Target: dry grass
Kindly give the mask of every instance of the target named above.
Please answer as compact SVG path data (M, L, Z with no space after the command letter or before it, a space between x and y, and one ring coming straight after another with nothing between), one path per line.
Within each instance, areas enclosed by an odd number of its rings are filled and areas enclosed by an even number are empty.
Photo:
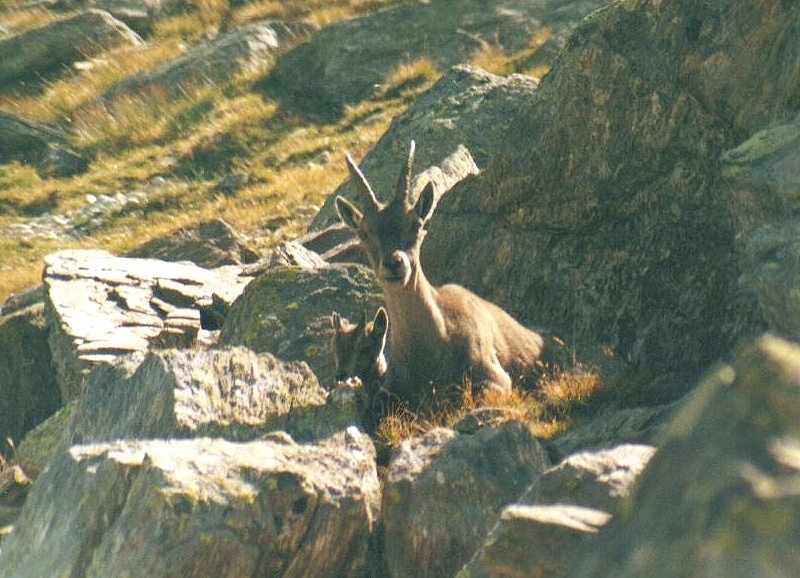
M449 398L436 397L417 412L402 406L393 407L380 423L375 436L378 446L384 448L395 448L405 439L425 433L436 427L453 427L468 413L480 407L490 407L498 409L505 419L517 419L525 422L535 436L546 439L565 431L576 421L600 409L601 405L595 402L594 397L604 388L598 369L579 366L568 369L553 369L541 378L536 388L531 390L518 386L513 387L510 396L499 397L489 391L479 400L473 394L469 383L465 383L459 400L454 402Z

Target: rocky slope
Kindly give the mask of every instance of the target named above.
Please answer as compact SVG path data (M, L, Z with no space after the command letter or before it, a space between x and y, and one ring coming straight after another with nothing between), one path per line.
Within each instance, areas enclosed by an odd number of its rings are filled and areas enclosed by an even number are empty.
M379 475L375 445L362 429L358 389L334 386L328 347L332 309L353 317L378 305L381 296L368 270L357 264L331 264L308 247L345 259L342 230L325 229L259 256L222 223L145 246L127 258L95 250L56 252L45 261L44 284L6 302L0 321L0 424L15 441L68 400L73 401L25 436L13 459L18 469L0 467L1 575L12 578L52 576L462 576L796 576L798 432L800 373L798 335L796 214L800 99L800 10L795 3L743 0L622 0L588 16L568 39L551 73L538 84L520 77L501 78L465 66L453 70L399 117L363 163L382 191L393 184L392 167L412 136L421 152L417 170L437 182L439 205L426 241L424 262L433 279L464 282L527 321L573 336L578 360L612 359L645 384L633 400L649 407L609 408L591 421L550 439L537 439L524 421L478 410L454 426L412 436L387 457ZM311 47L364 21L325 28L277 68L286 67ZM430 2L377 12L366 20L441 8L452 4ZM552 19L582 3L531 3ZM329 89L316 87L313 98L330 103ZM780 335L749 340L766 328ZM316 224L331 222L323 207Z

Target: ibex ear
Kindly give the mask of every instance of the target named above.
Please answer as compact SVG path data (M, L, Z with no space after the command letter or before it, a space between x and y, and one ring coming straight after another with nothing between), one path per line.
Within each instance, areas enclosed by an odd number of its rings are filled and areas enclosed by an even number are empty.
M352 203L343 197L337 196L335 200L335 206L340 219L344 223L349 227L357 231L363 215Z
M388 330L388 315L386 310L384 307L380 307L377 311L373 320L373 337L377 340L384 341Z
M420 194L415 206L414 209L416 213L423 222L426 222L432 215L434 207L434 188L432 182L428 182Z

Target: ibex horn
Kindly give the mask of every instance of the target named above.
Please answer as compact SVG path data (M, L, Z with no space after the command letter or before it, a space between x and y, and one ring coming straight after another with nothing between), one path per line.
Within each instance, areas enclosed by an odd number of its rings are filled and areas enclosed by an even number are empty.
M379 205L378 201L369 183L350 155L346 154L346 162L352 178L356 187L360 193L364 202L377 209Z
M406 203L410 191L412 167L414 159L415 149L415 142L412 138L410 142L408 156L405 164L402 168L397 185L395 200L397 202Z

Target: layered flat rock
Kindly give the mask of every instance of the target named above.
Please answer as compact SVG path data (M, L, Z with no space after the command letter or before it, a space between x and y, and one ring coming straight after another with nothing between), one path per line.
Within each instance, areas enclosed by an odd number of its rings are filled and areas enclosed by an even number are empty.
M195 335L205 329L218 329L220 304L231 304L251 278L240 275L241 268L235 266L207 269L188 263L172 263L149 259L121 258L104 251L88 250L67 250L45 257L44 283L49 327L48 339L51 347L59 385L64 401L75 398L82 389L85 376L94 364L108 362L122 354L145 350L163 334L167 340L166 345L175 345L174 330L184 328L180 335Z

